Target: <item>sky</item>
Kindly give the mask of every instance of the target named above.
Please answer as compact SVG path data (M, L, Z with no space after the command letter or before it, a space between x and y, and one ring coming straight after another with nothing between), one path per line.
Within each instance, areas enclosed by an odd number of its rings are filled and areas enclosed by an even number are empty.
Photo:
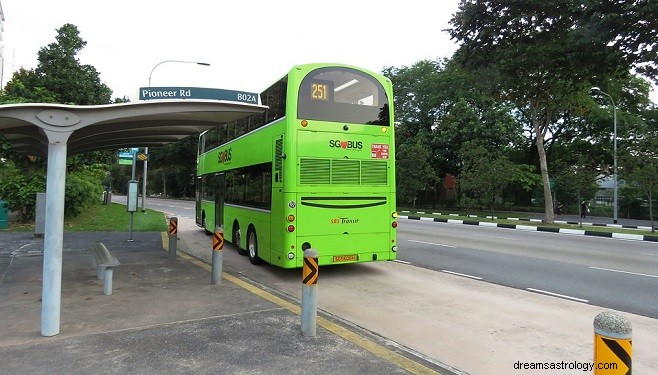
M402 2L386 0L333 0L326 2L287 0L214 1L210 0L123 0L103 1L77 0L0 0L5 16L3 39L5 59L3 85L11 78L11 72L21 68L36 69L38 49L55 42L56 30L66 23L75 24L87 46L77 55L81 63L94 66L100 74L101 81L113 90L113 97L126 97L135 101L139 87L147 87L151 76L151 86L174 86L205 87L260 92L287 73L293 65L317 62L332 62L349 64L379 72L385 67L411 66L419 60L450 57L458 47L445 32L450 18L457 10L458 0L406 0ZM164 60L174 60L210 63L210 66L170 62L155 66Z
M37 54L39 49L55 42L56 30L67 23L75 24L87 45L78 55L80 62L94 66L100 74L101 81L111 88L115 97L136 100L139 87L154 86L203 87L260 92L287 73L293 65L317 62L346 63L379 72L386 67L410 66L421 60L450 57L458 47L443 30L449 27L449 21L458 8L459 0L334 0L323 2L304 0L190 0L184 1L162 0L0 0L5 16L3 39L5 61L1 83L5 84L11 77L12 72L20 68L33 69L37 67ZM207 63L211 66L171 62L158 64L167 60ZM655 87L650 96L654 103L658 103L658 92Z

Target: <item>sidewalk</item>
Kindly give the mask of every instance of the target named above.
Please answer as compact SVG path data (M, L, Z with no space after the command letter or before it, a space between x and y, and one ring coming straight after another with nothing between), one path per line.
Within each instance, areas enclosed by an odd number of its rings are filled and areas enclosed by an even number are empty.
M133 233L134 242L127 242L128 233L64 233L61 326L60 335L48 338L40 336L40 300L43 259L43 239L34 239L31 233L15 233L1 232L0 240L0 374L187 374L306 374L315 372L338 374L452 373L433 363L414 356L378 337L326 317L318 316L317 337L306 337L301 334L298 302L265 292L238 278L225 273L220 285L210 285L210 273L184 254L173 261L168 261L161 233ZM123 264L114 270L113 295L104 296L102 281L97 280L89 249L93 241L103 242Z

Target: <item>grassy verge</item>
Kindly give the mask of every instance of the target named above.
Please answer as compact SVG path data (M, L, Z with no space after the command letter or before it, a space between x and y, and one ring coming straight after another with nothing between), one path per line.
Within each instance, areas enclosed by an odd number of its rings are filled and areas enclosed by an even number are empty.
M93 206L75 218L65 219L64 226L65 231L120 231L129 232L129 219L130 215L126 210L126 206L121 204L111 204L109 205L97 205ZM163 213L147 209L145 213L139 211L134 213L133 227L133 231L156 231L160 232L167 231L167 223ZM34 231L34 223L15 223L10 220L8 231Z

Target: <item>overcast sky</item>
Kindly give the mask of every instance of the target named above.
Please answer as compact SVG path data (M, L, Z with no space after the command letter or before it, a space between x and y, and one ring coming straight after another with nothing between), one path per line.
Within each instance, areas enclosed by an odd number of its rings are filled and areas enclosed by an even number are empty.
M13 71L21 67L28 69L36 68L38 50L55 41L56 30L67 22L76 25L87 44L79 55L81 63L93 65L99 72L101 80L113 90L113 97L127 97L134 101L139 87L147 86L152 69L163 60L195 61L209 63L209 67L184 63L166 63L158 66L151 75L152 86L183 86L220 88L259 92L284 75L293 65L314 62L333 62L351 64L379 72L385 67L409 66L420 60L450 57L457 47L443 30L449 26L448 21L457 10L459 0L334 0L328 1L290 0L190 0L184 1L162 0L0 0L5 16L3 40L5 59L3 85L10 79ZM651 96L654 102L658 102L658 92L654 91Z
M222 1L200 0L177 1L167 0L123 0L103 1L77 0L0 0L5 16L4 38L5 68L3 84L11 78L11 72L21 67L29 69L37 68L37 50L55 41L56 30L67 22L76 25L87 44L79 55L81 63L93 65L99 72L101 80L113 90L113 97L128 97L135 101L138 87L148 86L150 71L160 62L166 60L196 61L210 63L210 67L181 63L166 63L157 67L151 76L152 86L184 86L222 88L259 92L284 75L293 65L314 62L335 62L355 65L378 72L388 66L409 66L422 59L433 59L451 56L457 47L442 30L448 27L448 21L457 9L458 0L408 0L397 2L386 0L333 0L324 2L303 0L238 0Z

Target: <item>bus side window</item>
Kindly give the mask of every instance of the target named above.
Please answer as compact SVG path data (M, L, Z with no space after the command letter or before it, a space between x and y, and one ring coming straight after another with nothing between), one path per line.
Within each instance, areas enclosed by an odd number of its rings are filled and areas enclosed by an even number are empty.
M236 121L235 130L235 136L236 138L248 132L248 125L249 121L248 118L243 118Z
M228 142L228 125L229 124L225 123L218 126L218 145L221 145L227 142Z

